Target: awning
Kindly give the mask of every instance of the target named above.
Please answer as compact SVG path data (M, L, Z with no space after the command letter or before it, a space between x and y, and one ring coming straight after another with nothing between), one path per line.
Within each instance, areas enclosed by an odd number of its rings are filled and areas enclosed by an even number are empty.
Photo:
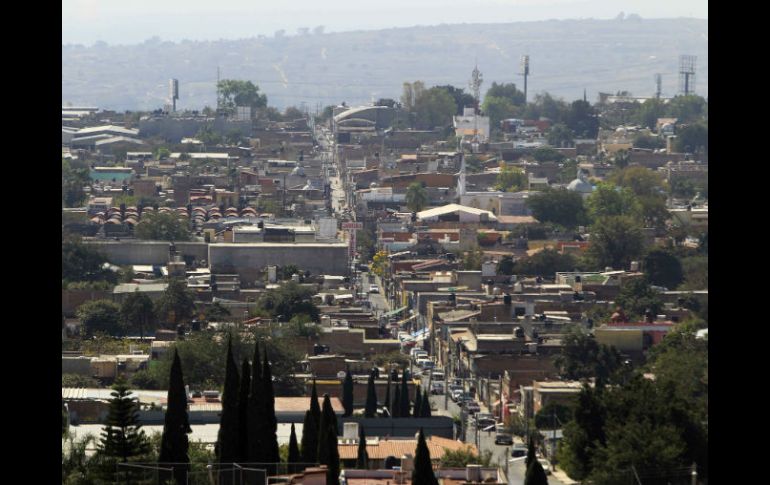
M400 313L408 308L408 306L404 306L404 307L398 309L384 314L383 313L382 317L387 318L396 315Z

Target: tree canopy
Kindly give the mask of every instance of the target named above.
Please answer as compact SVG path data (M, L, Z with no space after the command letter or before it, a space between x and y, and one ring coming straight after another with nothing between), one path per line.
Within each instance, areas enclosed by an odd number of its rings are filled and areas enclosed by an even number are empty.
M259 87L250 81L237 80L231 79L224 79L219 81L217 86L222 97L223 103L223 107L229 111L234 112L237 106L248 106L254 108L263 108L267 106L267 96L259 93Z
M312 321L317 322L319 318L319 312L318 308L312 301L312 290L293 281L286 281L278 288L269 290L263 295L259 301L259 307L264 310L270 313L271 316L282 321L289 321L296 315L304 314L309 316Z
M419 212L428 204L429 200L427 191L420 182L414 182L408 186L406 194L406 204L410 211L415 212Z
M176 213L169 212L167 213L157 212L159 213L144 213L141 220L136 227L135 234L138 239L165 241L186 241L190 239L190 228L189 221L186 216L181 217Z
M125 327L122 322L120 312L120 306L110 300L91 300L87 301L78 307L76 313L81 322L85 336L91 336L98 332L103 332L112 336L123 336L125 332Z
M548 190L532 195L528 199L527 204L532 211L534 217L541 222L550 222L562 225L566 227L575 227L585 223L587 219L583 202L583 199L580 194L564 189L548 189Z
M593 260L595 265L602 268L609 267L616 269L627 269L631 262L640 258L644 249L644 237L640 225L629 216L608 216L599 218L590 229L590 245L588 249L588 254Z

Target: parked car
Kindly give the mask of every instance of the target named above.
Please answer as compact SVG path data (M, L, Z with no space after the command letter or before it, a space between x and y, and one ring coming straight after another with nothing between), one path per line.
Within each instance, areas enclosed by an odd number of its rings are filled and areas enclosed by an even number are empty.
M477 427L480 429L485 428L489 426L493 426L497 423L495 419L490 413L480 413L475 416Z
M453 401L459 403L461 398L463 394L463 390L461 389L454 389L453 391L452 389L450 396Z
M551 474L551 465L549 461L545 458L537 458L541 465L546 475L547 475Z
M432 382L431 385L431 394L436 395L443 395L444 393L444 387L443 382L438 381L436 382Z
M380 292L380 291L377 285L370 285L369 293L375 293L379 294Z

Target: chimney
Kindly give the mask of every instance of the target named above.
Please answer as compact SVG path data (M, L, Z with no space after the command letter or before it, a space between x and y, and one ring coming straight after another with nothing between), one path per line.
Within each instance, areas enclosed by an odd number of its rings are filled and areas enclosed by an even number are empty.
M482 475L481 474L482 465L472 464L466 465L466 481L470 483L477 483L481 482Z
M403 472L407 473L411 473L414 469L414 456L410 453L405 453L401 458L401 468Z

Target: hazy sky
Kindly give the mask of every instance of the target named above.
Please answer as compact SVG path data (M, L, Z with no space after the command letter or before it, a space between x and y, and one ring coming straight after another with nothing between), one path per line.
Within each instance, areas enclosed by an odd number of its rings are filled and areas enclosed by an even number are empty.
M615 18L620 12L637 14L644 18L694 17L708 19L708 0L392 0L379 1L365 0L205 0L132 0L120 2L112 0L62 0L62 43L92 44L98 40L113 44L128 44L139 43L155 35L169 41L232 39L274 34L277 30L285 30L287 35L295 34L297 29L324 26L325 32L380 29L384 28L463 23L495 23L557 19L593 18L598 19Z

